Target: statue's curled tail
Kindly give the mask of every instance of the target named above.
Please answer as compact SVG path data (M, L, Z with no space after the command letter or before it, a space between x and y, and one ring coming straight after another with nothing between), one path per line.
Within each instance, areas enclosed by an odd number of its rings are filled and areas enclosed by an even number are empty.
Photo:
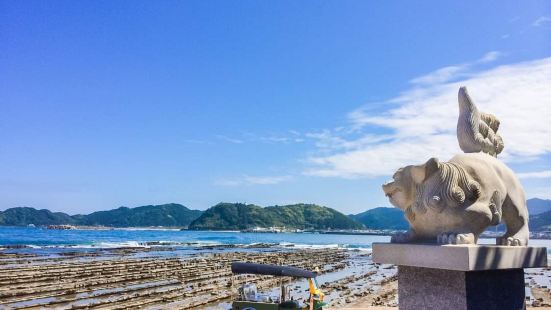
M500 122L494 115L479 111L469 95L465 86L459 89L458 97L459 109L459 116L457 126L457 136L460 148L466 153L474 153L483 152L495 157L502 152L504 145L502 138L497 133L499 128Z

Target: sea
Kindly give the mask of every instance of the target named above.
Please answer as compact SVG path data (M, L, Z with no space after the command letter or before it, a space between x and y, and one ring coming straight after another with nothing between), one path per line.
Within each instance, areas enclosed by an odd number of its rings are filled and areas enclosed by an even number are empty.
M354 250L370 251L373 242L390 242L390 236L372 235L352 235L309 233L263 233L228 231L188 231L184 230L131 228L106 230L75 229L71 230L57 230L35 227L5 227L0 227L0 248L27 252L46 251L53 253L67 251L86 251L92 249L126 248L139 247L144 248L162 246L171 246L178 250L203 248L206 250L213 249L217 246L233 247L237 248L260 244L277 247L308 248L338 248ZM548 255L551 255L551 240L536 239L538 240L530 240L530 245L547 247ZM481 239L478 243L487 244L493 244L495 239Z

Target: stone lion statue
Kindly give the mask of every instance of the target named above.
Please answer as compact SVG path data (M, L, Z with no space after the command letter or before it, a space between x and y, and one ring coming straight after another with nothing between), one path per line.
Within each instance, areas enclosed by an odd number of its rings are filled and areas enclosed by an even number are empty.
M410 225L410 231L392 236L392 242L436 242L440 244L476 244L481 233L491 226L503 222L507 229L505 234L495 240L498 245L524 246L528 244L529 235L528 226L528 215L524 190L513 171L495 157L502 149L503 144L500 137L498 148L490 151L480 147L477 154L473 148L467 153L457 155L447 162L441 162L435 158L431 158L423 165L412 165L401 168L393 175L393 180L383 185L383 191L393 205L403 210ZM495 127L496 132L499 125L495 117L483 121L487 127ZM467 94L465 88L461 88L459 93L460 107L461 111L461 102ZM459 144L467 140L468 131L464 131L461 138L458 133ZM459 119L460 123L466 116L461 112ZM480 132L472 132L473 135L480 135ZM473 138L473 145L478 140ZM492 141L497 141L492 136Z

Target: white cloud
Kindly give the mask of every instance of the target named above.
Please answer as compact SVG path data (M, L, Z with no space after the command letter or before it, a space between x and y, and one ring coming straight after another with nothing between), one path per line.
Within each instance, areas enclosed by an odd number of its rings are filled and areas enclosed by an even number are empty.
M291 179L291 176L286 175L284 176L247 176L244 178L246 182L247 183L251 184L264 185L268 185L277 184Z
M432 72L426 75L421 76L413 79L410 82L414 84L425 84L429 85L430 84L447 82L452 78L457 76L458 74L463 72L467 69L468 65L458 65L456 66L450 66L439 69Z
M183 142L193 144L211 144L211 142L202 140L192 139L183 139Z
M237 144L241 144L245 142L241 139L232 138L222 135L216 135L217 138L227 142Z
M536 27L543 26L549 24L551 24L551 17L547 16L541 16L532 23L532 25Z
M410 164L421 163L434 156L446 161L455 154L461 152L458 146L455 132L458 113L457 93L460 86L466 85L475 102L482 111L495 114L501 121L499 132L505 140L505 151L499 157L506 162L529 161L551 152L551 86L551 57L533 61L500 66L485 71L471 72L456 70L457 74L462 75L459 79L452 74L443 78L433 78L434 83L428 84L418 83L398 96L387 101L387 112L376 112L368 107L360 108L350 113L348 127L355 129L355 136L347 135L347 131L328 130L317 136L309 136L318 139L318 155L310 157L309 162L313 165L304 173L310 175L340 177L368 177L390 175L399 167ZM438 69L435 73L424 76L445 76L441 73L448 70Z
M391 135L386 135L382 134L378 135L372 134L364 134L360 137L356 139L352 140L348 140L335 134L335 133L329 130L322 130L324 131L313 133L307 133L306 137L316 140L315 144L319 149L336 150L340 149L351 150L357 149L359 148L392 139L394 137Z
M262 135L254 133L249 132L241 134L239 137L230 137L223 135L217 135L216 137L221 140L231 143L237 144L248 143L255 143L278 144L283 144L300 143L304 142L304 139L299 132L292 130L282 133Z
M482 57L473 63L467 63L444 67L436 70L428 74L413 79L409 82L413 84L418 84L418 86L427 85L439 84L451 81L468 75L469 71L474 65L479 64L483 64L492 62L496 60L503 55L498 51L490 51L482 56Z
M245 175L239 178L231 179L221 179L215 181L215 185L222 186L232 186L253 185L273 185L292 180L292 176L288 175L276 176L251 176Z
M492 62L498 59L502 54L501 52L497 51L492 51L487 53L477 61L480 63L487 63Z
M517 176L522 179L534 179L551 178L551 170L546 170L544 171L531 172L517 173Z
M291 130L286 133L274 134L262 136L251 134L249 134L251 141L258 142L273 144L282 144L297 143L301 143L305 140L302 138L300 133L296 131Z
M536 198L545 199L551 199L551 187L529 187L527 188L526 189L526 194L527 198L538 197Z

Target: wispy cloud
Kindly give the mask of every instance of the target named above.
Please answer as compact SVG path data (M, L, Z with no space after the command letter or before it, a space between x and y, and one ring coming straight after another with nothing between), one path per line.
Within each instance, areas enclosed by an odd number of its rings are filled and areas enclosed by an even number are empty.
M433 156L446 160L460 151L456 137L456 126L458 113L457 100L457 92L460 86L466 85L480 110L495 114L501 121L500 132L504 139L505 151L499 157L507 162L533 160L544 154L551 153L551 127L549 123L551 113L551 58L501 66L481 71L469 71L455 70L456 74L446 75L441 73L453 71L448 67L434 71L433 76L445 76L445 78L432 78L433 83L416 83L398 96L387 101L387 112L376 112L368 107L362 107L350 113L348 127L355 128L354 135L350 135L346 130L328 130L319 135L317 144L319 153L307 159L311 165L304 173L310 175L340 177L346 178L382 176L390 174L399 167L410 164L420 163ZM480 59L493 59L498 55L488 56Z
M483 64L492 62L498 59L503 54L498 51L490 51L474 62L470 63L465 63L451 66L447 66L436 70L425 75L415 78L410 81L412 84L425 85L430 85L443 83L451 81L460 78L464 77L469 74L469 72L472 68L478 64Z
M551 178L551 170L546 170L544 171L531 172L517 173L517 176L522 179L536 179Z
M426 84L428 85L436 83L441 83L449 81L451 78L456 77L461 73L465 71L468 67L468 65L459 65L455 66L450 66L439 69L432 72L426 75L421 76L413 79L410 82L414 84Z
M216 138L227 142L236 144L240 144L244 143L244 140L235 138L228 137L223 135L217 135Z
M212 144L211 142L203 140L191 139L183 139L183 142L193 144Z
M477 61L480 63L487 63L492 62L498 59L502 54L501 52L497 51L492 51L487 53Z
M551 17L549 16L541 16L535 20L532 24L533 26L538 27L551 24Z
M273 144L281 144L300 143L304 142L304 138L302 134L297 131L293 130L289 130L286 132L282 132L282 133L262 135L248 133L247 136L248 139L253 142L257 142Z
M551 199L551 187L547 187L543 186L544 187L532 187L526 188L526 191L527 197L536 197L542 199Z
M216 138L223 141L235 144L252 143L280 144L301 143L305 141L304 136L297 131L293 130L288 130L290 131L279 133L262 134L250 133L250 132L241 134L237 137L231 137L224 135L217 135Z
M293 177L289 175L273 176L254 176L244 175L238 178L228 179L220 179L215 181L215 185L222 186L232 186L253 185L273 185L292 180Z
M306 136L307 137L315 140L315 144L318 148L322 149L333 150L352 150L357 149L377 143L389 140L393 138L393 135L377 134L363 134L356 139L347 139L338 135L338 131L323 130L323 131L311 133L307 133Z

